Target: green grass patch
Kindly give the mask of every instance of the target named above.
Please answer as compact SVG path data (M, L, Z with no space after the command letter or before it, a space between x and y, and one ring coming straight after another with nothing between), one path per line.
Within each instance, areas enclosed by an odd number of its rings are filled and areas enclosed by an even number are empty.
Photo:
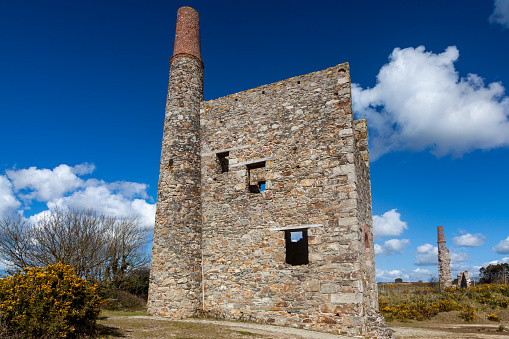
M104 317L123 316L139 316L144 315L151 316L145 311L119 311L105 310L103 309L99 315L100 317Z

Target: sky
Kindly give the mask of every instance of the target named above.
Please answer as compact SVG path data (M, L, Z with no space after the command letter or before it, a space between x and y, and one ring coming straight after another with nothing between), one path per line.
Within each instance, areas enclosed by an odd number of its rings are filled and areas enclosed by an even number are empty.
M116 216L136 215L145 226L153 226L169 65L172 52L177 8L191 5L201 14L202 58L204 62L204 97L208 100L348 62L351 70L354 117L368 119L377 280L427 281L437 274L437 226L443 226L452 262L453 277L462 270L469 270L471 276L478 276L479 267L492 263L509 262L509 183L507 179L509 152L509 0L391 1L163 1L124 0L98 1L0 1L0 214L20 213L33 220L52 207L91 208Z

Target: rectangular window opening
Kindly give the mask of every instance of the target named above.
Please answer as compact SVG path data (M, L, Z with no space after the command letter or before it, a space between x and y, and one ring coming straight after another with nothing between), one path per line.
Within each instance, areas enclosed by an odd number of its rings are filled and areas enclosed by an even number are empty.
M259 181L255 184L250 184L249 187L249 192L252 193L260 193L266 190L266 185L265 181Z
M249 193L260 193L266 190L266 181L262 178L264 178L264 174L261 169L266 168L266 161L261 161L251 164L247 164L247 176Z
M307 229L299 231L295 230L294 231L290 230L285 231L286 253L286 263L292 265L305 265L309 263L308 254L308 240Z
M225 152L221 153L217 153L217 158L220 166L220 170L222 174L223 173L229 172L229 162L228 155L229 157L229 152Z

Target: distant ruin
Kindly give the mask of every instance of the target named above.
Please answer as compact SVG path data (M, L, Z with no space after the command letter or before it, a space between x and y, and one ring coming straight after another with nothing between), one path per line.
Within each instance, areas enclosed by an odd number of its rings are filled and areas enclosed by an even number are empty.
M457 287L462 288L469 288L471 285L471 280L470 280L468 271L464 270L457 275Z
M440 287L452 287L452 282L450 264L449 250L446 247L446 243L444 233L443 226L437 226L438 236L438 270Z
M375 269L367 129L365 119L353 121L349 65L345 63L323 70L251 89L206 102L203 101L203 74L198 13L189 6L178 10L174 52L170 60L170 75L163 135L148 307L150 314L180 318L204 313L228 319L241 319L355 336L384 338L392 336L379 311Z

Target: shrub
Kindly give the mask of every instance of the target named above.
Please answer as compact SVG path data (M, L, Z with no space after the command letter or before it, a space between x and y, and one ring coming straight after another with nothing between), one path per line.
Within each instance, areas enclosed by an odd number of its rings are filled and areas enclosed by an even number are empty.
M81 333L92 333L95 329L96 321L102 301L96 292L96 288L83 279L76 277L72 267L60 263L44 267L25 268L22 272L0 279L0 310L3 319L10 329L21 334L26 337L47 338L66 338L75 337Z
M476 315L476 311L471 307L466 307L460 312L459 316L466 321L470 321L474 320Z
M496 322L500 321L500 320L499 316L498 316L494 314L488 314L487 317L488 320L492 321L496 321Z

